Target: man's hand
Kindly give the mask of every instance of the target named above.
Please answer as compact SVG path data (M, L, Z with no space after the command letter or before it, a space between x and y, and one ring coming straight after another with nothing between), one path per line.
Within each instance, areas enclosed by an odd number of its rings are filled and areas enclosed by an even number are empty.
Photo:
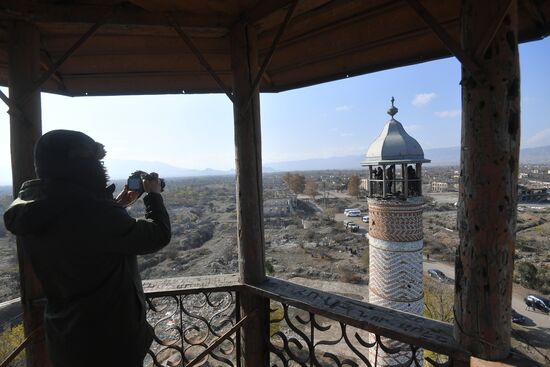
M162 189L161 186L160 180L158 174L154 172L153 172L143 178L143 183L144 191L148 193L158 193L160 194Z
M126 207L132 204L138 199L139 195L139 193L134 191L129 191L127 185L125 185L123 191L116 197L115 201L120 205L124 207Z

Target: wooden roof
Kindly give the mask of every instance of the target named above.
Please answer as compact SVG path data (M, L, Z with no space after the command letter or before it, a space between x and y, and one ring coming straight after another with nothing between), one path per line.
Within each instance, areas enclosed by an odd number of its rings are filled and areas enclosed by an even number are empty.
M229 28L241 19L257 27L260 65L268 51L291 4L292 0L154 0L132 0L123 2L112 0L37 0L1 0L0 5L0 85L7 85L7 29L9 20L22 19L36 24L42 36L42 63L45 68L59 60L70 47L97 22L105 22L58 70L43 86L41 90L68 95L95 95L222 92L215 81L204 69L170 23L171 16L190 37L225 84L230 87L232 83L229 48ZM406 1L368 0L300 0L260 84L261 92L276 92L376 71L451 56L449 51ZM520 42L538 39L550 34L550 1L526 0L519 2ZM455 40L459 41L459 22L460 0L422 0L422 4Z

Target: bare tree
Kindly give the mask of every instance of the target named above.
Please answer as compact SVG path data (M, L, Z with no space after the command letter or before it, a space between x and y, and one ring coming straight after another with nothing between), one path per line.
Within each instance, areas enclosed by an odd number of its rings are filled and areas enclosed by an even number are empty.
M349 195L357 197L359 194L359 178L357 175L353 175L350 179L348 185L348 191Z
M304 194L312 198L313 201L315 201L315 196L318 195L317 187L318 188L317 182L313 181L309 180L311 181L307 181L305 184Z

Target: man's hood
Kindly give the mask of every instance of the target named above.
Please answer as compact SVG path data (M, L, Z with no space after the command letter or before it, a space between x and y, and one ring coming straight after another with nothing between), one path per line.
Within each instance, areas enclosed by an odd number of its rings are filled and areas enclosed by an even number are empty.
M65 214L68 209L83 200L89 200L97 197L83 188L76 185L59 182L55 182L40 180L31 180L24 183L22 186L17 199L13 202L4 214L4 219L5 227L11 232L17 235L35 234L43 232L51 225L57 221L59 217Z

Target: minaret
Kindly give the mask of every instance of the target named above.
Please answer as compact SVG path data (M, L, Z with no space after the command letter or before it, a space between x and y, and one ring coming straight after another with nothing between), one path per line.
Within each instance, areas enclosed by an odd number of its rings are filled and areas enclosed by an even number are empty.
M388 114L392 117L385 125L381 133L368 149L365 160L361 164L369 169L368 178L369 236L369 302L378 305L419 315L423 313L423 296L422 263L423 236L422 215L424 201L422 195L421 165L431 161L424 158L424 153L418 142L406 133L401 123L393 118L398 111L394 104L393 96ZM383 345L390 347L403 347L404 353L388 354L381 349L373 350L370 356L371 364L377 359L377 366L396 366L408 361L411 357L411 352L407 345L382 338ZM416 358L422 365L423 352L419 349Z

